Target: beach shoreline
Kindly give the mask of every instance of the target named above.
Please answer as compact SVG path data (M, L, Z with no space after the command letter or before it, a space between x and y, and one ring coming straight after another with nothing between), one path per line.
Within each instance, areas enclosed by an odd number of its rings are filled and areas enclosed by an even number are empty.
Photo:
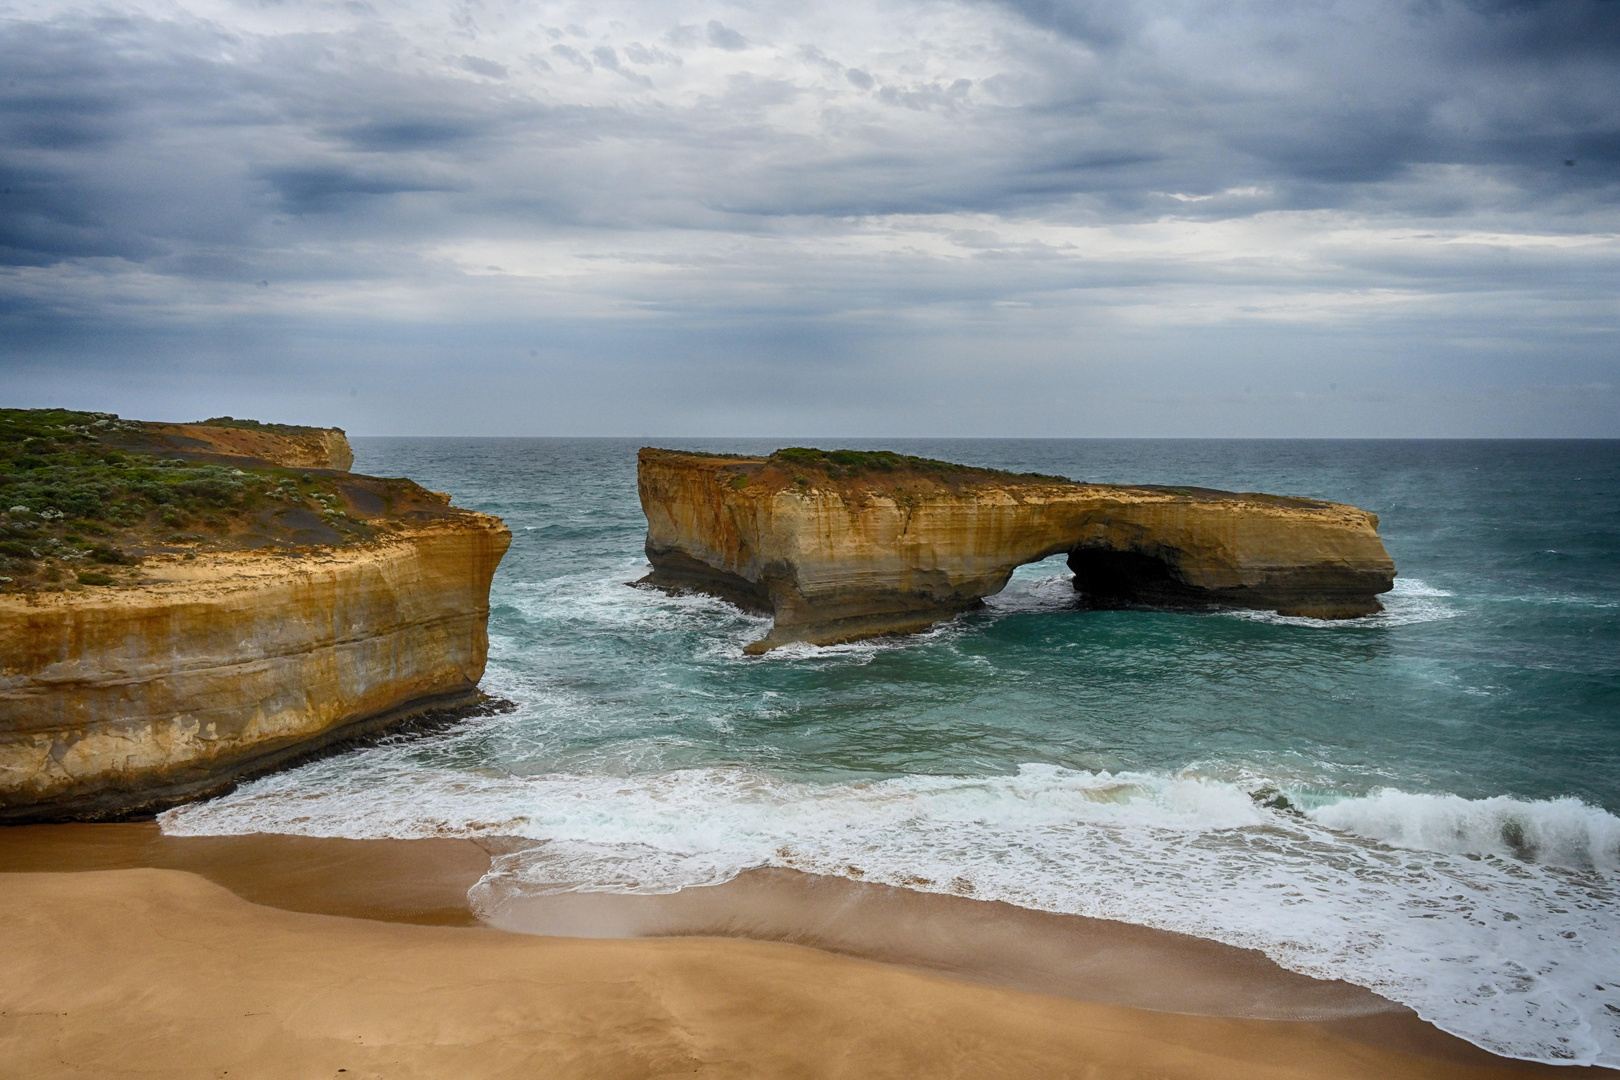
M965 1008L987 1046L1008 1039L1012 1075L1137 1075L1134 1057L1159 1063L1139 1074L1215 1076L1238 1061L1253 1076L1286 1059L1290 1076L1620 1076L1613 1070L1533 1065L1489 1054L1361 988L1299 976L1250 951L1142 927L781 870L755 871L724 884L653 896L593 893L527 898L505 905L486 926L469 911L466 891L484 875L500 845L460 839L353 840L274 835L168 838L154 822L16 827L0 830L0 914L14 971L35 970L40 978L11 980L0 1039L12 1061L30 1060L45 1044L87 1051L106 1032L124 1039L148 1020L136 1001L210 984L214 946L194 956L193 928L203 922L223 941L279 934L286 954L276 964L338 948L359 950L403 992L522 979L517 969L479 972L487 953L575 963L553 985L587 990L603 965L628 964L645 978L681 980L716 962L748 974L738 982L708 986L702 1009L764 1009L760 986L808 963L823 991L812 1010L831 1038L845 1023L923 1045L944 1016ZM844 1075L817 1059L813 1040L793 1059L791 1031L763 1058L757 1030L727 1022L713 1031L716 1058L697 1061L698 1074L729 1075L718 1061L738 1053L751 1062L748 1075ZM77 964L65 958L93 928L132 908L148 912L148 920L117 942L120 964ZM945 1012L900 1010L892 1018L840 1012L853 986L909 987ZM912 1068L873 1049L852 1075L934 1075L973 1071L921 1051ZM664 1076L650 1061L611 1063L574 1046L584 1076ZM101 1002L93 1023L40 1028L26 1017L54 1008L70 1019L88 994ZM445 1075L430 1052L417 1047L385 1075ZM174 1021L174 1050L213 1037L203 1025ZM325 994L320 966L292 966L306 993ZM1212 1059L1193 1064L1170 1050L1212 1039ZM1149 1043L1130 1051L1100 1034L1122 1025ZM532 1031L517 1024L502 1039L540 1038L551 1019ZM313 1035L289 1027L275 1037L300 1045ZM39 1064L28 1075L79 1075ZM1098 1069L1070 1071L1076 1052ZM254 1065L243 1061L229 1075L254 1075ZM1032 1015L1050 1025L1032 1033Z

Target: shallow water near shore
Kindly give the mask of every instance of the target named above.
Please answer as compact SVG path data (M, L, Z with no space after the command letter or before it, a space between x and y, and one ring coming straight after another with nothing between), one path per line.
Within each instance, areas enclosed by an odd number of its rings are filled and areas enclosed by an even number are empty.
M717 601L624 587L644 571L633 440L356 440L356 471L409 477L508 520L515 542L494 584L488 690L517 708L429 738L377 746L248 784L231 796L164 815L169 834L272 832L343 837L516 836L532 841L501 854L472 897L493 920L532 897L573 892L667 893L771 866L1141 924L1257 949L1291 970L1369 987L1481 1047L1541 1061L1620 1064L1620 585L1620 443L806 440L657 440L663 446L758 452L793 443L877 448L1105 482L1178 483L1335 499L1373 510L1402 575L1383 615L1334 624L1251 613L1195 614L1078 611L1061 559L1026 567L983 609L922 635L831 648L793 647L753 660L740 651L769 624Z

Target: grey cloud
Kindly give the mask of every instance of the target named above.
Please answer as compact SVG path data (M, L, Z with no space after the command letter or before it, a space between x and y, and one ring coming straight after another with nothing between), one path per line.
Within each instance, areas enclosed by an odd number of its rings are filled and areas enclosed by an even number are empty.
M666 64L680 67L682 61L680 57L655 47L650 47L638 42L632 42L625 47L626 55L632 62L645 65L656 64Z
M972 83L966 79L956 79L948 87L936 83L922 84L905 87L886 85L879 91L878 98L886 103L918 110L937 108L952 108L961 103L971 89Z
M748 44L747 39L740 33L725 26L717 20L710 20L706 27L706 41L715 47L730 51L738 51L746 48Z
M836 74L842 74L845 70L844 66L831 58L815 45L806 44L800 46L797 53L800 58Z
M318 164L302 166L283 166L267 169L261 174L274 190L283 209L293 214L330 213L346 210L357 198L395 195L410 192L441 192L455 189L453 185L444 182L406 176L400 173L374 172L369 173L342 164Z
M334 130L334 134L356 149L385 152L401 152L446 147L467 142L488 133L492 126L485 117L417 115L380 116Z
M506 79L509 74L508 68L500 63L476 56L462 55L457 60L458 66L463 70L489 78L496 79Z
M594 67L591 61L577 50L564 44L559 43L552 45L551 52L586 71L591 71Z
M1612 305L1620 270L1599 245L1503 253L1503 245L1377 246L1242 265L1138 254L1079 259L1016 228L1030 222L1131 227L1163 219L1242 222L1265 210L1362 215L1382 228L1613 235L1620 188L1620 5L1574 0L1527 4L1456 0L1273 3L983 1L1000 29L970 66L946 49L908 67L871 41L834 40L734 56L749 40L717 20L671 30L662 40L686 57L628 39L654 29L569 26L576 43L549 45L559 73L497 50L489 35L411 52L377 24L276 36L175 19L11 19L0 32L0 258L10 266L62 274L0 279L0 365L115 355L121 331L144 342L142 356L217 354L241 369L293 354L407 350L417 339L380 314L353 328L280 308L295 281L318 293L369 281L425 291L450 312L428 338L450 356L464 339L523 358L539 335L582 387L591 358L620 348L696 372L707 348L727 370L767 382L774 377L748 350L774 348L806 369L836 356L875 370L885 349L999 356L1015 328L1061 372L1096 339L1129 359L1140 340L1111 322L1134 305L1196 303L1239 293L1253 306L1291 291L1400 291L1439 312L1413 315L1397 303L1344 316L1394 355L1488 336L1519 358L1555 341L1571 387L1616 380ZM940 228L944 255L839 243L893 215L990 215L1003 225ZM513 273L474 281L435 252L490 241L519 251L468 255L469 266L516 266L525 243L566 264L556 285ZM797 38L764 19L737 24L757 40ZM1310 347L1350 355L1344 339L1322 329ZM567 71L613 71L647 91ZM397 57L467 51L415 68ZM1198 353L1200 330L1162 338ZM723 397L718 367L692 378ZM660 88L630 65L658 65Z
M623 66L615 50L611 46L604 45L593 48L592 55L598 65L614 72L637 84L650 89L653 84L649 78Z
M1166 28L1149 3L1100 4L1082 0L1000 0L999 6L1090 49L1094 67L1108 72L1115 102L1130 105L1147 133L1207 131L1214 142L1247 158L1247 174L1228 172L1223 185L1266 180L1299 181L1299 200L1324 199L1323 185L1360 185L1389 179L1416 165L1455 163L1515 170L1514 181L1532 190L1546 189L1545 170L1580 147L1591 147L1595 160L1613 163L1620 113L1600 103L1620 99L1620 6L1606 0L1555 0L1543 3L1379 0L1347 9L1308 3L1281 8L1258 4L1229 5L1219 14L1182 9L1179 29L1194 51L1171 55L1159 45ZM1077 85L1072 114L1091 117L1110 108ZM1593 172L1580 182L1613 188L1614 178ZM1342 203L1343 193L1324 197L1328 204Z

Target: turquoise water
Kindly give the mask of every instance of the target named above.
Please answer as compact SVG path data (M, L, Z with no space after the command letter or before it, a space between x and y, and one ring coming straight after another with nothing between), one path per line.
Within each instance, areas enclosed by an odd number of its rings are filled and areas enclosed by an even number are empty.
M1373 509L1401 574L1384 614L1337 624L1259 614L1076 610L1061 557L1024 568L987 608L915 637L744 657L740 649L769 625L715 600L624 587L645 572L633 440L356 440L356 471L408 476L506 520L515 538L493 588L488 689L517 707L430 738L367 749L250 784L227 798L165 815L169 832L275 831L358 836L513 834L534 843L501 859L474 897L488 911L526 891L665 891L721 881L751 866L778 865L1160 926L1261 949L1293 969L1370 985L1452 1031L1496 1051L1544 1060L1620 1064L1620 865L1620 444L1609 442L1364 442L819 440L1095 481L1187 484L1328 498ZM784 440L663 440L660 444L717 451L770 451Z

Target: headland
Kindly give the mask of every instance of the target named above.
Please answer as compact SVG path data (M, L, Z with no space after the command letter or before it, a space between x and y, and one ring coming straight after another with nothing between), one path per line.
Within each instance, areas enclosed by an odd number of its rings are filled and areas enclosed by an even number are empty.
M39 410L0 411L0 554L0 822L103 818L153 810L218 791L327 747L428 712L476 704L487 653L488 588L510 535L499 519L450 506L448 498L406 480L351 475L352 454L341 431L220 419L206 424L147 424L106 415Z

